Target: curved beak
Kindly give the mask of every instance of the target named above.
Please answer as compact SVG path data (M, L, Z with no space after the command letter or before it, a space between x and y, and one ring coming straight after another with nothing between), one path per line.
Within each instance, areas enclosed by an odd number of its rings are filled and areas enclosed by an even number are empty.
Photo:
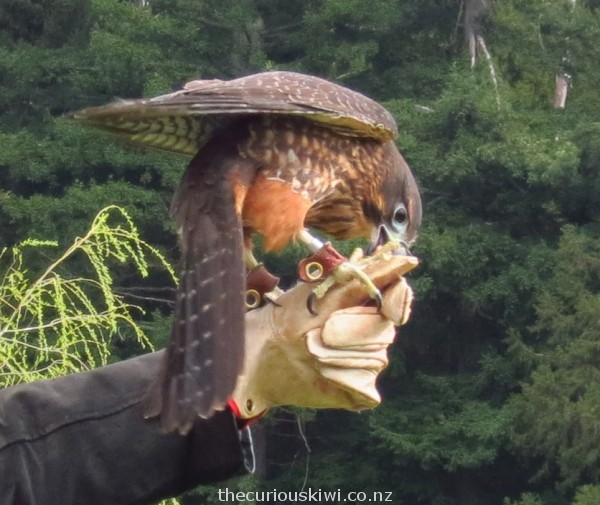
M411 255L407 242L405 241L403 237L399 237L388 229L387 225L380 225L378 229L374 233L370 244L366 253L368 255L372 255L379 247L384 245L393 240L398 246L397 248L392 251L392 255L404 256Z

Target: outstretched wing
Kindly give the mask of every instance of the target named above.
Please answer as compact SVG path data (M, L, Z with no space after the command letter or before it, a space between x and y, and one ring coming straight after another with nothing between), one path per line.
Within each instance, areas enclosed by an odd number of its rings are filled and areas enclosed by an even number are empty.
M388 111L376 102L363 95L320 78L292 72L275 71L257 74L229 81L211 80L192 81L186 84L183 90L149 99L125 100L99 107L88 108L71 114L74 118L122 137L131 142L144 144L154 148L188 155L193 154L209 140L216 130L224 127L237 116L268 114L301 116L326 126L344 135L373 138L382 141L392 140L397 134L397 127L394 119Z
M244 349L244 314L245 270L243 260L243 242L241 217L236 210L235 184L241 179L249 179L253 174L254 166L234 154L235 146L223 139L215 139L191 161L174 201L172 211L180 237L182 255L174 321L163 367L145 401L145 417L160 417L162 428L168 432L177 430L184 435L189 431L197 417L208 417L215 411L223 408L234 389L243 365Z

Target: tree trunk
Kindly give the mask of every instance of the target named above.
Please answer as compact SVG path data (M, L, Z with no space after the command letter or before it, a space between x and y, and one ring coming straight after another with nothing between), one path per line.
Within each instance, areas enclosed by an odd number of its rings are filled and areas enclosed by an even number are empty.
M554 108L560 109L564 109L566 105L566 101L570 82L570 75L563 73L555 75L555 81Z

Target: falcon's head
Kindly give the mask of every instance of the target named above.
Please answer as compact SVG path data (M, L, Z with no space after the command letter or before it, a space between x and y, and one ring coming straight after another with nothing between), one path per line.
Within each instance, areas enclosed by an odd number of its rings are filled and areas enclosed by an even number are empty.
M362 204L365 217L373 227L370 239L371 243L368 252L372 253L377 247L385 244L391 240L402 245L404 250L399 250L398 253L405 254L409 252L409 248L415 241L421 224L422 212L422 206L418 186L408 165L397 149L393 142L388 142L385 170L382 171L383 175L379 182L377 191L373 198L366 199Z

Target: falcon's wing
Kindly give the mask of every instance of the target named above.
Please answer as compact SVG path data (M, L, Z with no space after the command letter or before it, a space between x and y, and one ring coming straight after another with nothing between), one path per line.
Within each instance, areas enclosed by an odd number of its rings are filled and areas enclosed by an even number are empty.
M146 399L144 408L146 417L160 416L161 426L167 433L176 430L183 434L188 432L198 417L209 417L214 411L223 409L234 389L243 364L244 354L244 316L245 274L241 217L236 213L235 194L231 176L250 178L255 171L251 161L239 159L234 152L236 146L214 142L192 160L173 203L172 213L176 222L181 244L180 282L177 291L175 315L163 367Z
M154 148L184 154L193 154L208 141L215 129L224 125L235 117L260 114L270 114L300 116L324 125L344 135L373 138L383 142L395 138L397 134L397 127L394 119L386 109L366 96L320 78L292 72L275 71L257 74L229 81L211 80L192 81L186 84L183 90L149 99L119 101L103 106L84 109L71 114L74 118L122 137L131 142L144 144Z

